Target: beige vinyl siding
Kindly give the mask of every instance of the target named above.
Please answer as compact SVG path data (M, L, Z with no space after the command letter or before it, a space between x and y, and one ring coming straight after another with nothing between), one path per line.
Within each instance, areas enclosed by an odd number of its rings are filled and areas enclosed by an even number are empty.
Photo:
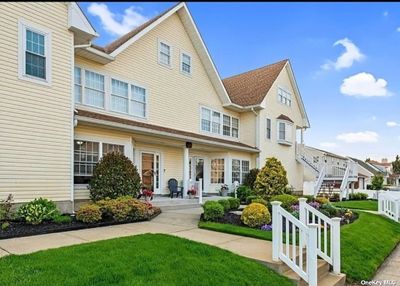
M114 115L186 131L200 133L200 107L204 106L238 117L238 113L223 108L220 100L209 78L191 41L184 28L178 15L174 14L118 55L114 61L106 65L101 65L76 56L76 63L82 67L108 75L115 75L119 79L135 83L146 88L148 93L148 119L144 120L136 117L126 116L114 112ZM158 64L158 46L159 40L163 40L172 47L171 59L172 69ZM180 52L189 53L192 57L192 76L187 76L180 72ZM225 139L238 141L237 139L220 135ZM91 109L97 111L101 109Z
M72 113L71 90L71 69L73 65L73 37L67 26L67 4L60 2L36 3L32 2L28 3L5 2L1 4L0 31L0 71L1 77L0 88L0 199L4 198L10 193L14 194L15 202L28 201L41 196L57 201L63 201L70 200L71 182L71 161ZM51 44L52 78L51 85L47 86L18 79L18 19L22 19L50 30L52 34Z

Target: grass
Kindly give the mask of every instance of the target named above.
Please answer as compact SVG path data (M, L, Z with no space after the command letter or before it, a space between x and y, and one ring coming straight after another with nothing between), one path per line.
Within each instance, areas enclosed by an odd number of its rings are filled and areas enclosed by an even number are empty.
M73 285L85 286L94 285L98 286L115 285L241 285L293 285L288 279L256 262L219 248L168 235L158 234L146 234L96 242L49 250L19 256L11 255L0 259L0 280L2 286L33 286L37 285L44 286Z
M346 201L336 202L332 203L334 206L343 208L356 209L365 210L378 211L378 201L374 200L362 200L356 201L352 200L350 201Z
M400 224L381 216L364 212L359 212L359 217L355 222L341 227L341 271L347 274L347 278L348 282L358 282L362 280L371 280L379 267L400 241ZM198 227L212 230L267 240L272 240L272 232L266 232L261 230L226 224L207 222L200 222Z

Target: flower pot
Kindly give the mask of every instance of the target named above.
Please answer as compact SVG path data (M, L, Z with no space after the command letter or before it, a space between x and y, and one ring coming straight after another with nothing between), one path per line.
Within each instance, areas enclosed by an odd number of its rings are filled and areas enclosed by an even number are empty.
M195 197L195 195L191 194L187 195L189 196L189 199L194 199Z
M228 190L221 190L221 195L223 196L227 196L228 194Z
M145 201L150 201L151 199L151 197L149 196L145 196Z

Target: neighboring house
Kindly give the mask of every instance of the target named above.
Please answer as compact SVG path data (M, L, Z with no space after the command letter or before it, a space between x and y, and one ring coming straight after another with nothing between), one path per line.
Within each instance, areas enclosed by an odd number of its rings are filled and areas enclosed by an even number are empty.
M384 185L392 183L391 180L393 180L395 176L393 176L392 167L392 163L388 162L388 160L384 158L380 162L373 160L368 160L367 162L374 167L379 170L384 177Z
M368 162L364 161L351 157L349 158L358 163L358 174L359 176L357 184L355 187L357 189L367 189L367 185L371 185L372 177L378 174L380 174L384 175L384 172L377 168L373 165Z
M167 182L171 177L181 181L185 189L194 182L200 182L204 192L215 193L223 183L230 185L235 181L242 181L251 168L262 166L266 157L274 156L281 160L288 172L289 183L297 190L302 190L303 167L296 159L296 132L303 138L303 129L310 127L289 60L221 80L204 43L185 4L180 3L104 47L95 46L91 41L98 35L75 2L23 3L1 3L0 31L1 69L0 98L0 198L12 193L17 203L31 200L37 197L44 197L54 200L66 211L74 209L74 202L90 198L87 186L95 165L104 154L114 151L124 153L138 167L143 183L148 185L158 194L168 194Z
M299 146L298 156L298 160L306 167L304 173L304 186L303 188L304 194L313 195L317 195L321 190L323 191L329 186L339 190L342 192L346 190L355 188L355 184L358 180L358 163L349 158L342 156L323 150L309 146Z

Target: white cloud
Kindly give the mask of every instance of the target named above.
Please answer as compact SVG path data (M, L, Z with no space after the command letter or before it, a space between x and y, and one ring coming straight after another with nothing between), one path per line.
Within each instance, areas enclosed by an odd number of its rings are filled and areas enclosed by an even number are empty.
M375 132L371 131L363 131L359 132L355 132L343 133L336 136L336 139L348 143L370 143L377 142L378 140L379 135Z
M394 121L387 121L386 124L388 127L396 127L400 126L400 123L398 123Z
M336 143L332 142L321 142L320 145L321 147L328 148L334 148L338 147Z
M358 47L350 40L348 38L344 38L337 41L333 44L333 46L342 45L345 49L345 51L337 58L335 62L329 60L324 64L320 67L324 70L329 70L333 68L336 70L338 70L351 67L355 61L359 62L363 60L365 57L360 51Z
M113 36L120 36L130 31L136 27L142 24L148 20L148 18L140 13L142 8L138 7L132 6L124 10L123 15L114 13L110 11L107 5L103 3L91 3L89 7L88 6L88 11L91 15L98 16L100 19L103 29Z
M372 121L376 121L377 119L377 117L376 116L372 116L371 119Z
M371 97L376 96L389 96L392 94L386 89L387 81L381 78L377 79L370 73L362 72L349 77L344 79L342 85L341 83L340 89L341 93L346 95L355 96Z

